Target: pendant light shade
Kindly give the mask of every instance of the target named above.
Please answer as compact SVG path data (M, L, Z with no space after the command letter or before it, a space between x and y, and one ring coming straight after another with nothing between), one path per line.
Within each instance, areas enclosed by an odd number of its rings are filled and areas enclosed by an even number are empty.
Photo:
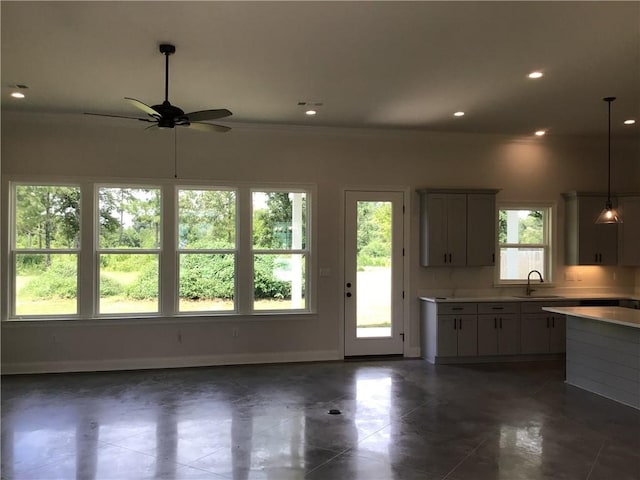
M617 210L613 207L611 199L611 104L617 97L606 97L602 99L608 103L608 183L607 200L603 209L596 220L595 224L618 224L623 222Z

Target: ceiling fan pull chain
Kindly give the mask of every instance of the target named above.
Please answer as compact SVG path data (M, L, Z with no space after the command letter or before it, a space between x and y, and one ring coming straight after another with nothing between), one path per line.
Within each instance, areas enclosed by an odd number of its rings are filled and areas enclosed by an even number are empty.
M178 178L177 171L177 129L174 129L174 178L176 179Z

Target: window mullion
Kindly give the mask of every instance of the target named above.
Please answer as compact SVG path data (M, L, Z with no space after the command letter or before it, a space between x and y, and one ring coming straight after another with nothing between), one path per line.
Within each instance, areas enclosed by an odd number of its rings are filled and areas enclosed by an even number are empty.
M81 186L81 193L80 214L81 218L80 243L80 248L78 266L78 278L79 314L81 318L90 318L94 317L97 311L97 297L96 293L97 277L97 257L96 253L97 243L97 227L94 223L94 217L98 223L99 219L97 204L97 190L94 190L94 185L89 183L83 183Z
M251 216L252 212L251 205L252 200L251 196L251 192L249 188L240 188L238 191L238 202L237 227L239 233L236 238L238 251L236 258L237 266L236 283L237 309L240 314L248 314L252 311L253 293L253 244L251 228Z
M162 233L160 245L160 286L159 290L160 296L160 314L163 316L169 316L173 315L177 312L178 298L178 282L177 278L178 262L178 256L176 252L177 244L176 240L177 234L177 202L176 187L166 186L162 189L161 200L161 229Z

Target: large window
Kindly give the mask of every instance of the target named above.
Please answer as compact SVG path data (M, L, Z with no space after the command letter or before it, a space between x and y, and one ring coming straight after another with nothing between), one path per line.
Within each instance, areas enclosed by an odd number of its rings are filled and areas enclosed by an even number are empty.
M80 245L80 190L78 186L64 185L15 185L13 192L13 216L12 263L14 271L12 312L14 316L48 315L74 315L78 313L78 264Z
M307 249L307 210L306 193L286 191L253 191L252 197L253 275L254 295L253 310L286 310L305 309L306 301L306 275L308 254Z
M499 208L498 236L499 246L499 280L504 283L520 283L527 280L528 273L532 270L539 270L546 281L551 281L551 234L550 230L551 218L551 207L514 206Z
M98 249L99 291L98 314L158 313L159 309L159 261L161 244L160 201L160 188L136 187L108 187L98 188L99 203L97 219L99 234Z
M179 312L210 311L235 311L236 245L236 192L232 190L218 190L188 189L178 189L178 222L177 235L179 262Z
M146 183L96 184L85 181L78 184L28 183L22 181L9 184L11 210L7 226L10 254L8 264L2 266L8 294L2 297L3 313L11 319L87 318L203 316L303 313L311 310L309 277L312 263L309 234L311 188L284 188L240 186L174 185L168 181L155 185Z

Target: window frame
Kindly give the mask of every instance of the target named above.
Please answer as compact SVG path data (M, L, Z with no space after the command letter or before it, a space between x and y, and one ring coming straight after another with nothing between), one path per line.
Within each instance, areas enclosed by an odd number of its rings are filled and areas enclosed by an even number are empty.
M1 321L56 321L97 322L114 321L119 323L158 322L175 321L182 317L191 317L197 322L246 320L295 319L317 314L317 278L317 255L314 250L316 241L314 224L317 220L316 198L318 194L318 186L312 183L230 182L214 182L209 180L99 177L56 177L41 175L7 175L2 178L2 195L0 204L2 232L8 232L0 236L0 243L3 247L0 273L3 279L0 306ZM77 281L78 285L76 314L61 314L15 315L16 302L15 263L13 250L15 222L14 199L14 185L50 185L71 186L80 190L80 223L79 248L73 253L78 255ZM177 234L178 223L177 198L178 188L201 190L207 189L236 190L236 251L235 310L179 312L179 276ZM254 287L253 282L252 191L271 192L298 192L306 194L306 244L304 249L283 251L284 254L300 253L305 256L304 267L305 298L304 309L253 310ZM160 189L160 248L156 250L99 249L99 188L114 188ZM99 253L129 254L148 253L157 254L159 272L158 311L134 313L99 313ZM272 249L266 253L278 253Z
M249 293L250 314L257 315L308 313L312 312L310 293L312 273L311 268L311 228L312 194L309 188L265 186L261 187L250 187L249 192L249 227L248 244L250 248L248 257L250 262L251 278ZM254 229L253 221L254 217L253 196L255 192L266 193L301 193L305 194L306 205L304 226L305 230L304 243L304 248L296 249L275 249L255 248L253 239ZM255 259L256 255L302 255L304 260L304 294L305 304L304 308L294 309L255 309Z
M51 181L40 180L32 182L25 180L10 181L8 187L8 213L7 218L8 226L6 230L8 234L9 258L7 269L8 288L6 297L8 301L8 319L15 320L39 320L46 316L41 314L17 314L16 310L17 304L17 256L21 254L59 254L76 255L76 313L46 314L47 318L58 319L71 318L76 319L81 318L81 294L80 271L83 240L82 232L83 228L83 219L82 186L81 182ZM20 249L16 248L17 232L17 189L21 186L48 187L64 187L77 188L80 195L78 203L79 222L78 237L78 247L65 249L58 248Z
M94 280L95 288L93 302L93 318L113 318L152 317L163 316L162 291L162 277L164 250L165 241L164 236L164 185L156 182L147 183L127 182L112 182L107 183L97 182L91 184L94 204L92 219L94 231L93 255L94 259ZM158 230L160 234L159 245L156 249L140 248L100 248L100 188L137 189L157 189L160 195L158 212L160 217ZM120 313L100 311L100 255L117 255L156 255L158 267L158 281L157 285L158 295L157 311L151 312L128 312Z
M499 286L518 285L527 285L527 279L501 279L501 272L502 267L501 256L501 248L521 248L525 247L538 248L542 248L545 274L544 277L544 283L548 286L553 285L554 274L553 269L553 259L556 248L554 238L556 215L556 207L555 203L545 202L502 202L496 206L496 263L494 271L494 283ZM501 243L499 236L499 224L500 212L505 210L527 210L531 211L536 210L543 211L543 231L544 243Z
M239 240L240 232L239 188L230 186L219 186L184 184L174 186L174 195L175 215L174 226L175 254L175 266L174 315L181 316L216 315L230 315L240 313L239 300L238 296L240 288L238 270L238 261L240 254ZM230 249L197 249L181 248L179 244L180 210L180 190L190 190L227 191L234 192L235 200L234 243L236 248ZM233 309L229 310L203 310L191 311L187 310L183 311L180 310L180 260L181 256L186 254L218 255L229 254L234 254L234 290Z

